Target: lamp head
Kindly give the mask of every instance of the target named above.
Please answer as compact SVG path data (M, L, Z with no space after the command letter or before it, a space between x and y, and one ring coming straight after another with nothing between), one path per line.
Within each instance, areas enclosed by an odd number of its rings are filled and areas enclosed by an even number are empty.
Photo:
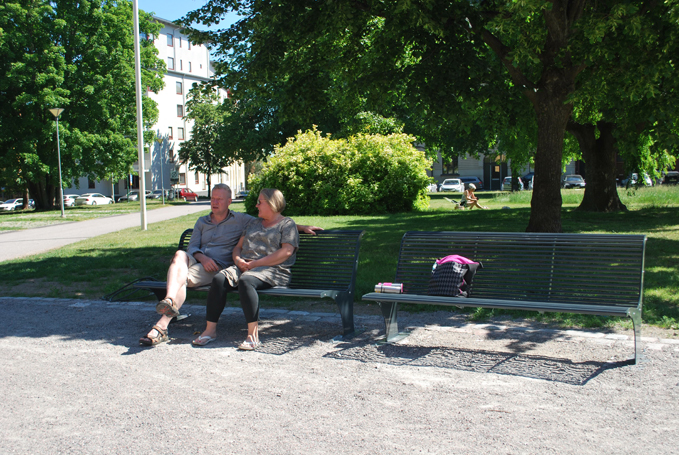
M64 108L51 108L53 109L49 109L49 110L55 118L56 119L58 119L61 114L64 110Z

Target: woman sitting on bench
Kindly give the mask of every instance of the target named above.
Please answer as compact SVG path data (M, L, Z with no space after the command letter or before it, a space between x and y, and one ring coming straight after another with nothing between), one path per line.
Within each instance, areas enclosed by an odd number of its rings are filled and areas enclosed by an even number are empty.
M291 278L291 267L294 263L299 242L299 234L293 220L281 214L285 207L284 195L278 189L263 189L258 197L259 218L249 224L233 251L234 265L223 270L216 274L212 281L207 300L206 315L207 322L205 331L192 342L196 346L203 346L216 339L218 320L226 304L227 293L234 290L238 291L248 327L248 337L238 348L242 350L255 350L260 344L258 334L259 306L258 289L266 289L276 286L287 286Z

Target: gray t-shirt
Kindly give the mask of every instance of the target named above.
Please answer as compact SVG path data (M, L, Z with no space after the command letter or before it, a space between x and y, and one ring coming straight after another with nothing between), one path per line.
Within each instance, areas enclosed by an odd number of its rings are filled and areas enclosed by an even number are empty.
M243 234L244 238L241 257L246 260L256 260L273 253L281 248L283 243L287 243L293 246L295 251L286 261L275 266L269 266L257 267L244 273L251 275L273 286L287 286L291 278L291 266L295 263L296 251L299 246L299 236L296 225L292 219L285 217L280 222L268 228L263 227L262 219L258 218L247 225Z
M222 269L234 264L232 256L233 249L237 244L245 229L255 218L247 214L229 210L226 219L219 223L215 224L212 222L211 213L198 219L195 225L187 251L189 255L201 252L215 261Z

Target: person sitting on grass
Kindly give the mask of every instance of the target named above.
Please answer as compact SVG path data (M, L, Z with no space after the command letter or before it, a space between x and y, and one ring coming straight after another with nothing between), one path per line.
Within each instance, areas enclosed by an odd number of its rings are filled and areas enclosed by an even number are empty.
M473 194L476 189L476 185L470 183L467 189L463 192L463 197L460 203L460 208L469 207L470 211L474 207L481 209L488 209L488 207L480 205L477 197Z
M246 339L238 348L242 350L255 350L260 344L258 335L259 303L258 289L266 289L276 286L286 286L290 283L292 266L296 258L296 252L299 246L299 235L293 220L281 214L285 207L284 195L278 189L262 189L258 197L259 218L249 224L233 251L233 261L235 265L219 272L213 278L207 300L206 313L206 328L202 334L192 342L196 346L204 346L217 338L217 324L226 304L227 293L237 290L239 294L242 308L247 322L248 334Z
M198 287L210 284L215 274L233 264L232 253L246 227L257 218L243 213L230 211L229 206L232 201L232 192L228 185L220 183L214 186L211 193L211 213L197 220L186 252L179 249L174 255L167 274L166 297L156 305L156 311L162 316L149 332L139 340L141 345L152 346L169 341L168 326L172 318L179 315L179 311L186 298L186 287ZM298 230L312 235L323 228L313 226L297 225Z

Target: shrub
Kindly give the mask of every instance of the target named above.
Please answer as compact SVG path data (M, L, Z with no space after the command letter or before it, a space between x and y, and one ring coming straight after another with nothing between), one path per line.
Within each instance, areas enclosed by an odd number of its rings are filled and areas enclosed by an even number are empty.
M413 147L414 138L404 134L378 135L360 134L344 139L333 139L321 136L320 132L315 129L299 133L284 146L275 148L274 154L264 166L261 173L250 182L251 192L245 202L246 210L250 213L257 213L255 206L259 191L263 188L277 188L283 192L287 201L286 215L328 215L394 213L428 208L429 200L426 189L431 180L425 172L431 166L424 154Z

